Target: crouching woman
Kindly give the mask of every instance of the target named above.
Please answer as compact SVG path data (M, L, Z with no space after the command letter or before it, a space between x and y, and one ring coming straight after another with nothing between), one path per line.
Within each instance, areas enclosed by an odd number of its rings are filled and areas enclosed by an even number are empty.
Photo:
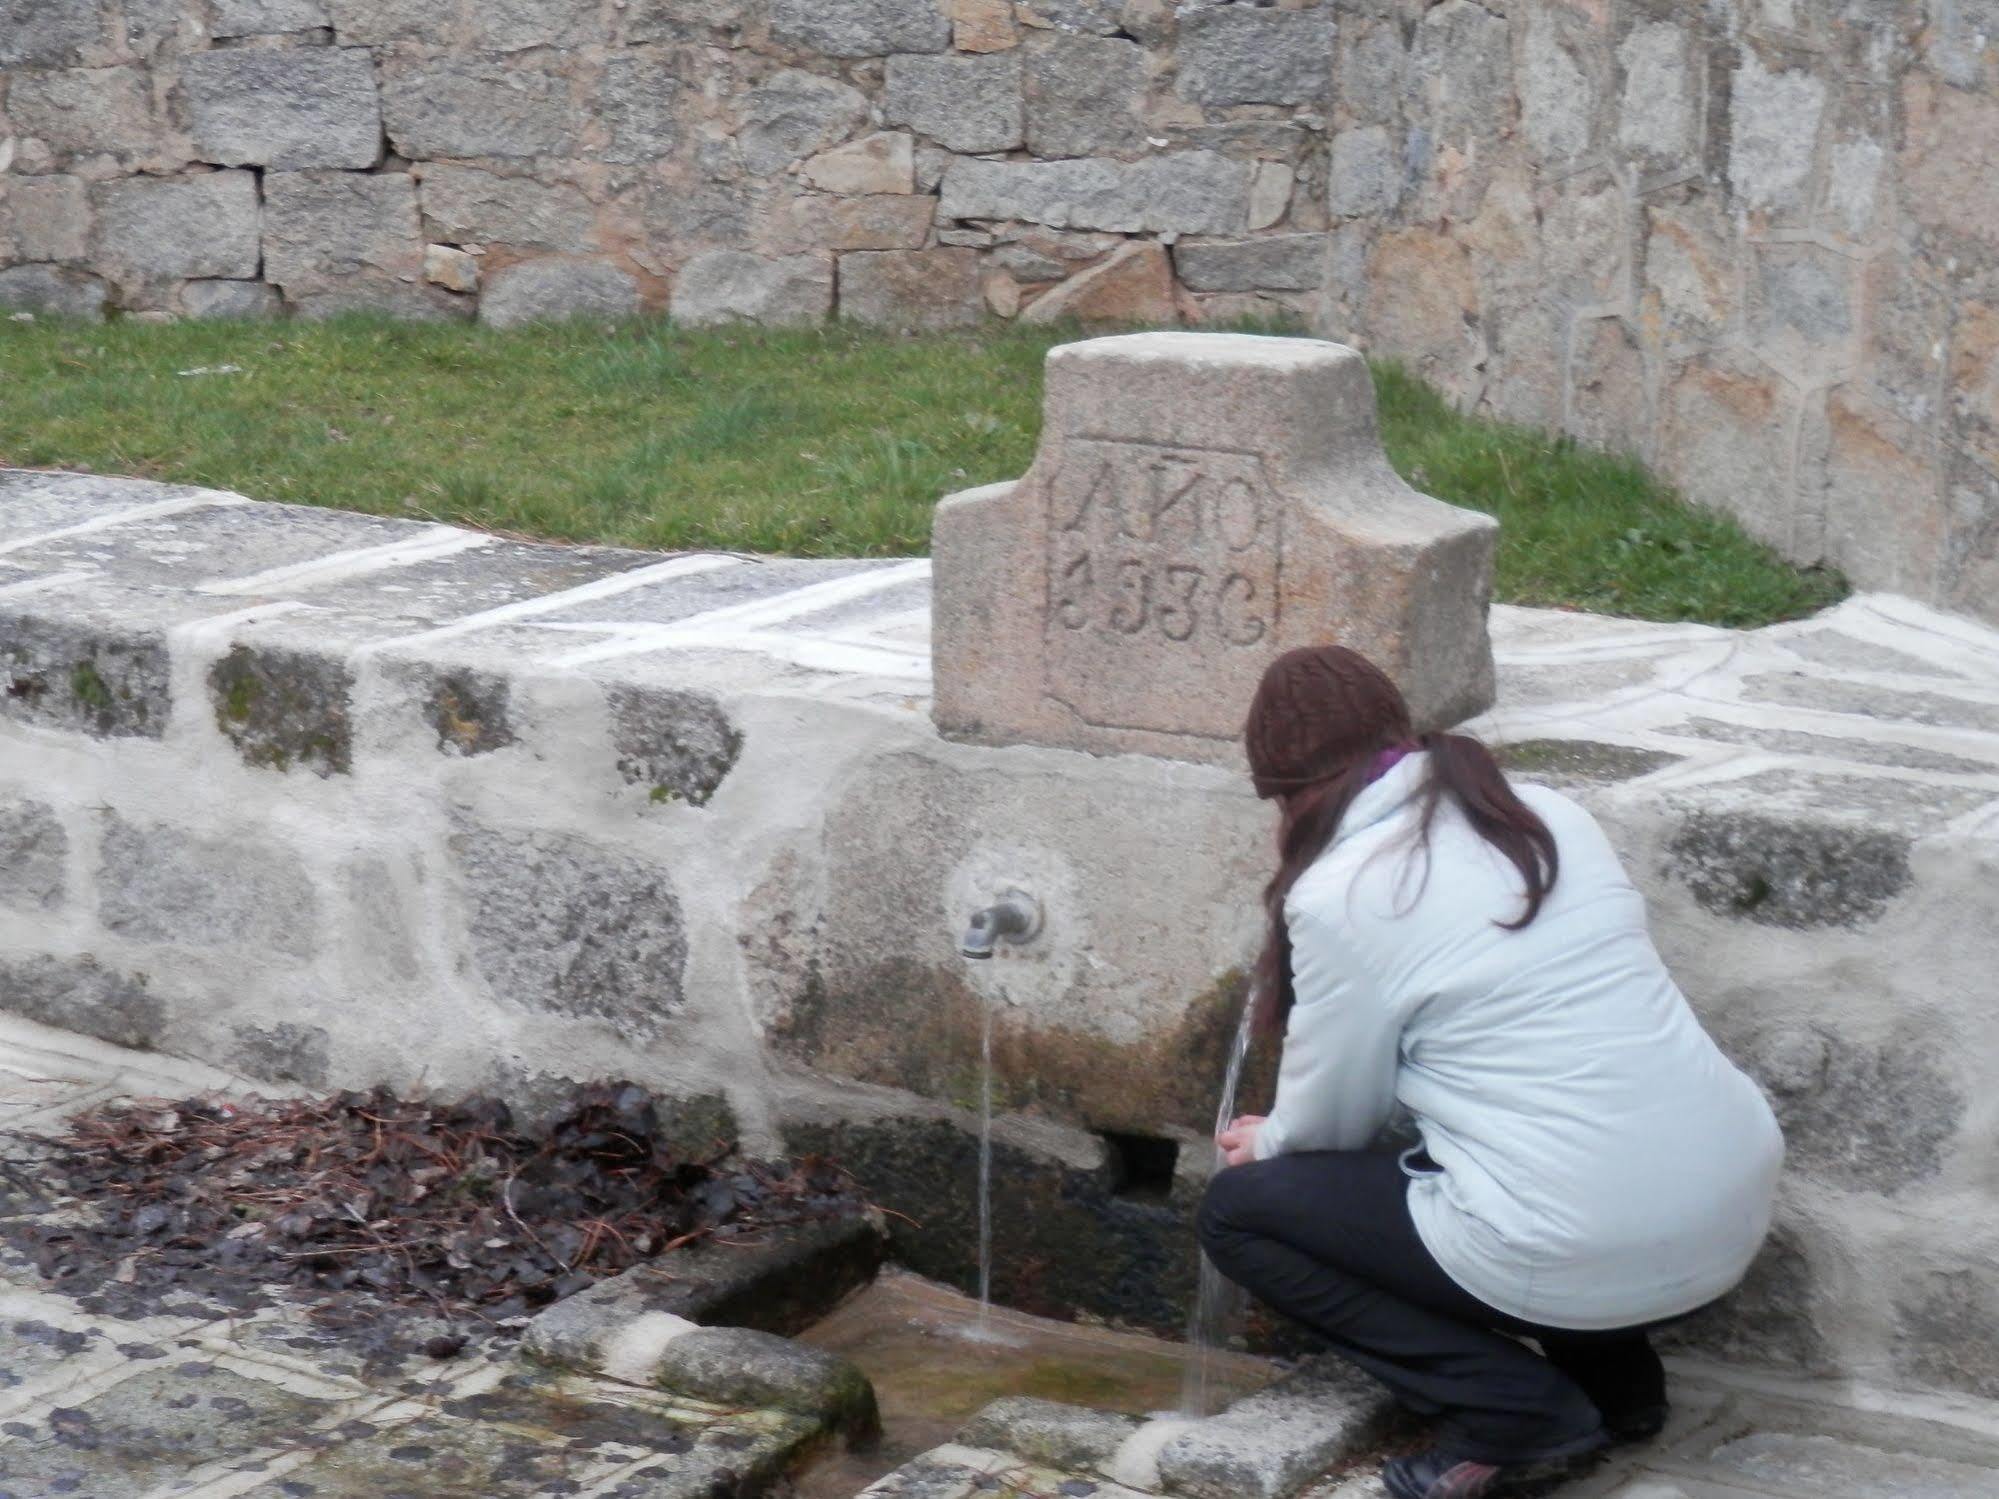
M1271 665L1252 704L1245 745L1258 794L1278 801L1280 865L1267 890L1270 925L1255 1001L1284 1046L1272 1114L1238 1119L1219 1138L1225 1157L1200 1213L1201 1242L1218 1269L1384 1383L1406 1408L1439 1418L1434 1449L1388 1461L1381 1476L1395 1499L1472 1499L1562 1471L1608 1443L1656 1434L1667 1413L1663 1371L1646 1332L1720 1297L1741 1279L1767 1232L1783 1145L1766 1099L1707 1036L1652 946L1642 900L1592 817L1552 790L1513 786L1476 740L1442 733L1413 738L1407 705L1389 679L1357 653L1329 646L1292 651ZM1401 1104L1422 1142L1399 1157L1366 1149Z

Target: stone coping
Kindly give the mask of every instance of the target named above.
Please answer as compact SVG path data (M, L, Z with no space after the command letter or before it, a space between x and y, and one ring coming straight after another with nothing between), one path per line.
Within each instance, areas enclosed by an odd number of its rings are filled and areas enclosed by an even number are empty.
M168 638L227 641L393 671L424 667L508 677L577 677L740 695L804 696L907 719L927 716L930 701L929 562L672 554L523 542L459 528L248 500L227 493L129 479L0 470L0 605L21 690L0 701L0 714L108 735L160 736L171 712ZM1499 677L1498 706L1469 727L1510 749L1514 766L1541 779L1678 805L1850 825L1899 840L1999 838L1999 631L1889 595L1861 595L1812 618L1748 632L1500 606L1491 615ZM253 714L242 730L245 754L297 755L325 775L337 772L345 749L336 730L300 748L262 741ZM437 730L474 754L506 725L479 722L475 705ZM123 645L80 667L79 642L109 633ZM698 764L669 793L701 796ZM463 678L460 699L476 697L477 675Z

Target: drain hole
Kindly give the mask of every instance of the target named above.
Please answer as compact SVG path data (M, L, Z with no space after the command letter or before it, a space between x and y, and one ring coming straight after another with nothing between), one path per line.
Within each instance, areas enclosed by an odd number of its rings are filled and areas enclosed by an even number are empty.
M1164 1201L1172 1191L1179 1150L1179 1143L1173 1139L1107 1131L1101 1136L1106 1146L1115 1180L1114 1193L1121 1197Z

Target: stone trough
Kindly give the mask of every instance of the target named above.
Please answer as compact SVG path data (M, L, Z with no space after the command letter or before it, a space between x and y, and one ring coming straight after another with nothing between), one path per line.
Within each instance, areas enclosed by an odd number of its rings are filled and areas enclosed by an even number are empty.
M531 1116L556 1081L627 1075L678 1104L686 1129L760 1153L824 1151L847 1163L886 1212L894 1256L916 1271L964 1286L974 1275L978 1020L996 1003L996 1295L1008 1305L1176 1329L1192 1286L1191 1214L1209 1165L1206 1130L1256 931L1269 825L1220 739L1218 706L1185 744L1144 724L1142 701L1089 702L1057 651L1072 619L1124 634L1116 591L972 628L978 593L916 561L815 561L565 547L137 481L11 471L0 482L0 1007L56 1026L296 1085L501 1092ZM1778 1234L1741 1295L1686 1338L1729 1359L1937 1394L1998 1396L1998 1115L1980 1065L1999 1045L1988 976L1999 969L1999 635L1890 596L1861 596L1818 618L1749 633L1499 607L1489 613L1495 705L1474 721L1523 773L1564 786L1600 816L1651 902L1659 944L1710 1027L1775 1097L1792 1145ZM1099 389L1084 358L1051 385L1047 447L1024 485L947 505L939 557L989 557L1001 604L1069 560L1032 508L1075 498L1071 459L1111 459L1108 495L1148 495L1150 450L1243 524L1182 557L1168 521L1141 536L1132 510L1091 537L1122 578L1187 579L1240 552L1269 577L1316 553L1363 566L1475 552L1481 530L1393 488L1368 457L1372 412L1321 365L1264 370L1272 400L1318 380L1327 393L1304 426L1239 424L1232 456L1193 421L1178 448L1112 387L1161 345L1114 340ZM1042 935L973 971L956 951L966 915L1016 885L1043 903ZM1133 669L1183 671L1177 648L1247 651L1227 638L1176 640L1186 621L1153 586ZM971 653L981 641L1039 655L1038 689L1003 704ZM1341 512L1349 472L1439 535L1384 534ZM1271 643L1309 633L1328 600L1284 591ZM1379 594L1383 642L1423 614L1407 590ZM1020 552L998 551L979 513L1020 520Z

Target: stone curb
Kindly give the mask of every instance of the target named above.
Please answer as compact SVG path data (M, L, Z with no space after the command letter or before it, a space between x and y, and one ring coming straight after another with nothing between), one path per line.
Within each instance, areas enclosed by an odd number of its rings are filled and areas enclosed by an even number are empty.
M771 1230L762 1240L684 1246L665 1260L637 1266L564 1299L533 1317L522 1344L526 1355L550 1364L606 1372L618 1346L629 1344L632 1327L652 1315L704 1326L744 1327L786 1336L805 1330L854 1291L870 1282L886 1257L887 1237L879 1215L871 1210L850 1217Z
M1189 1499L1293 1499L1338 1462L1378 1444L1388 1429L1394 1404L1359 1372L1331 1358L1312 1361L1281 1380L1210 1418L1155 1417L1151 1420L1031 1398L1007 1398L984 1407L956 1438L965 1447L1002 1450L1050 1467L1093 1472L1130 1489L1161 1492Z

